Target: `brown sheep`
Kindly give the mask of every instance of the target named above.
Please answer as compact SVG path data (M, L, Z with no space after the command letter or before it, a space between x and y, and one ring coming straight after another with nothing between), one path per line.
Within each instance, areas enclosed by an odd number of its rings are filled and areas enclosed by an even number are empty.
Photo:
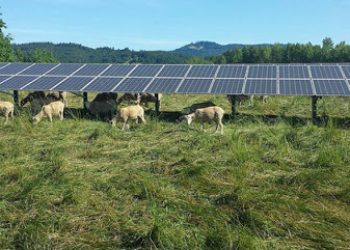
M144 94L139 94L139 98L138 99L140 104L144 104L148 109L149 106L149 102L156 103L156 98L155 94L147 93L142 93ZM162 96L162 94L158 94L159 101L161 100Z
M117 102L118 105L126 101L129 105L132 102L137 104L140 103L139 96L138 94L126 93L120 97Z
M85 105L91 114L97 117L101 115L105 115L107 114L111 116L116 112L116 107L117 103L116 101L117 97L117 93L101 93L96 96L92 102L85 102Z
M189 114L193 113L198 109L209 107L217 106L212 102L210 101L206 101L208 102L197 103L183 109L182 114Z
M223 125L222 120L224 116L224 110L221 108L216 106L214 107L209 107L201 109L197 109L194 113L188 115L184 115L183 117L187 122L188 126L190 126L193 121L199 121L201 124L201 130L205 129L204 128L204 122L209 122L214 121L216 124L216 128L215 132L217 132L220 127L220 133L223 134Z
M41 111L35 116L33 118L33 123L35 124L39 123L42 119L42 118L47 117L49 118L50 122L52 122L52 117L55 116L59 117L61 121L64 119L64 108L65 106L63 102L61 101L55 101L43 106Z
M125 107L126 108L121 108L115 117L112 119L111 124L114 128L116 126L117 122L121 122L123 123L122 130L125 130L125 126L129 131L129 123L128 125L129 120L135 120L137 124L139 119L143 122L141 123L146 123L144 116L144 110L138 103L137 105Z
M5 123L6 125L9 119L9 117L13 118L14 116L14 104L10 103L11 102L0 101L0 112L3 116L4 115L5 119Z

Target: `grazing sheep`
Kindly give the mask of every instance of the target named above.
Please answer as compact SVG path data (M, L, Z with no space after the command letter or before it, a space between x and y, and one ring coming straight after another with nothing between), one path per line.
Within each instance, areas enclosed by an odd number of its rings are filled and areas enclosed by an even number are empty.
M190 106L183 109L182 114L186 114L185 115L193 113L198 109L200 109L208 107L212 107L216 106L213 102L209 101L205 102L194 104Z
M132 102L138 104L140 103L140 98L139 94L126 93L120 97L117 102L118 105L126 101L129 105Z
M188 115L184 115L183 117L187 122L188 126L190 126L192 122L196 120L200 122L201 124L201 130L205 129L204 128L204 122L209 122L214 121L216 124L216 128L215 132L217 132L220 126L220 133L223 134L223 125L222 120L224 116L224 110L221 108L216 106L214 107L209 107L201 109L197 109L194 113Z
M268 101L269 96L264 96L266 95L262 96L257 96L261 101L262 99L263 104L266 104ZM253 105L254 101L255 96L253 94L250 99L250 100Z
M49 92L48 94L44 94L46 93L42 91L38 91L30 93L21 101L21 107L25 106L29 101L31 108L33 114L38 113L41 109L43 106L55 101L62 101L66 104L67 104L66 99L66 92Z
M121 108L114 118L112 119L111 124L114 128L116 126L117 122L123 122L122 130L125 130L125 126L129 131L129 129L130 128L128 122L130 120L135 120L137 124L139 119L143 122L141 123L146 123L144 116L144 110L138 103L137 105L125 107L126 108Z
M142 93L144 94L139 94L139 96L138 100L140 104L144 104L148 109L149 106L149 102L156 103L156 98L155 94L147 93ZM162 96L162 94L158 94L158 97L159 101L161 100Z
M116 101L117 97L117 93L101 93L96 96L92 102L85 102L85 105L91 114L97 117L103 115L108 115L111 117L116 111L116 107L117 103Z
M61 121L64 119L64 108L65 106L63 102L61 101L55 101L43 106L41 111L35 116L33 118L33 123L35 124L39 123L42 119L42 118L47 117L49 118L50 122L52 122L52 117L55 116L59 117Z
M49 92L46 96L46 104L47 104L54 101L61 101L65 103L65 105L67 105L66 92L60 91L58 92Z
M9 117L13 118L14 116L14 104L10 103L11 102L0 101L0 112L3 116L4 115L5 119L5 123L6 125L9 119Z
M28 102L31 103L35 100L38 100L38 102L42 102L43 104L41 105L44 105L44 100L46 99L46 95L45 92L41 91L37 91L35 92L29 93L25 98L21 100L21 107L25 106Z
M235 97L237 102L238 102L238 105L241 106L242 106L245 101L249 100L249 96L247 95L238 95L232 96L228 95L227 98L231 104L232 102L232 97Z

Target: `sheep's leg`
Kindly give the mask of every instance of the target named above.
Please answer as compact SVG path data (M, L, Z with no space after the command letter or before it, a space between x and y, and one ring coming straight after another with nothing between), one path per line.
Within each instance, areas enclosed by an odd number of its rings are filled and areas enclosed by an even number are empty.
M219 120L220 130L220 134L223 135L224 131L223 124L221 120Z
M62 112L60 112L60 120L63 121L64 119L64 113Z
M50 114L48 114L48 117L51 123L53 122L52 115Z
M7 112L5 115L5 124L4 122L5 126L8 122L8 118L9 114Z
M123 132L124 131L126 126L126 122L124 122L122 128Z
M130 126L129 123L126 123L126 127L128 131L130 130Z
M144 116L140 116L140 120L141 118L142 123L146 124L146 120L145 120Z

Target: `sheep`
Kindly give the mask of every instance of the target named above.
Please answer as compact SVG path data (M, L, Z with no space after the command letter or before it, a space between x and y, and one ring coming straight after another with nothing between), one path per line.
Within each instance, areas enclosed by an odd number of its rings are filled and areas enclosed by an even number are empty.
M223 125L222 120L224 116L224 110L220 107L216 106L214 107L210 107L199 109L198 108L195 112L188 115L185 115L181 118L184 118L187 122L188 126L190 126L193 121L197 120L201 122L201 130L205 129L204 128L204 122L209 122L214 121L216 124L216 128L215 132L217 132L220 127L220 134L222 135L224 131L223 129Z
M156 103L157 100L155 94L147 93L142 93L144 94L139 94L138 102L141 104L144 104L148 109L149 105L149 101L150 102ZM158 97L159 101L161 100L162 96L162 94L158 94Z
M238 102L238 105L241 106L242 106L245 101L249 100L249 96L247 95L236 95L234 96L228 95L227 98L231 104L232 102L232 97L235 97L237 102ZM252 100L251 97L250 99Z
M62 101L66 104L67 104L66 99L66 92L49 92L48 94L44 94L46 93L42 91L35 91L37 92L29 93L21 102L21 107L25 106L29 101L31 108L31 109L34 114L40 111L42 107L43 106L55 101Z
M146 122L144 116L144 110L138 103L137 105L125 107L126 108L121 108L114 118L112 119L111 124L114 128L116 126L117 122L123 122L122 130L125 130L125 126L129 131L130 128L128 122L130 120L135 120L137 124L139 119L145 124Z
M116 112L116 107L117 103L116 101L117 97L117 93L101 93L96 96L92 102L85 102L85 105L91 114L97 117L98 116L106 114L110 115L110 116Z
M128 103L129 105L132 101L133 102L137 104L141 103L140 102L140 98L138 94L126 93L118 99L117 103L118 105L125 101L129 102Z
M266 104L268 102L269 96L264 95L262 96L257 96L258 98L262 100L263 104ZM254 101L255 96L253 94L250 99L250 100L253 105Z
M65 106L63 102L61 101L55 101L43 106L41 111L35 116L33 118L33 123L35 124L39 123L42 119L42 118L47 117L49 118L50 122L52 122L52 117L54 116L58 116L62 122L63 118L64 120L64 108Z
M14 104L10 103L11 102L0 101L0 113L4 115L5 119L5 125L6 125L9 119L9 117L13 118L14 116Z

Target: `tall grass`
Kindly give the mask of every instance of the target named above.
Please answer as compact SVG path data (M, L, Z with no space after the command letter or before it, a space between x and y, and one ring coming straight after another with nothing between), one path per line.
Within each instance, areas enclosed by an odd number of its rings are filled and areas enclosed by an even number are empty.
M147 117L147 125L135 125L131 131L125 132L112 128L105 122L78 118L50 123L45 121L34 127L29 121L31 116L23 113L7 126L0 124L0 249L348 249L350 245L350 167L350 132L347 126L347 100L329 98L318 104L321 111L324 105L331 118L326 126L316 126L304 118L310 116L310 101L305 98L272 98L267 106L258 101L240 107L242 114L234 120L225 122L225 136L201 132L198 125L190 129L185 124ZM166 96L163 105L163 110L178 110L192 103L210 99L229 110L229 105L223 97ZM262 118L261 114L279 116L276 118ZM79 100L73 99L69 101L78 108ZM295 115L302 120L295 120L290 117Z

